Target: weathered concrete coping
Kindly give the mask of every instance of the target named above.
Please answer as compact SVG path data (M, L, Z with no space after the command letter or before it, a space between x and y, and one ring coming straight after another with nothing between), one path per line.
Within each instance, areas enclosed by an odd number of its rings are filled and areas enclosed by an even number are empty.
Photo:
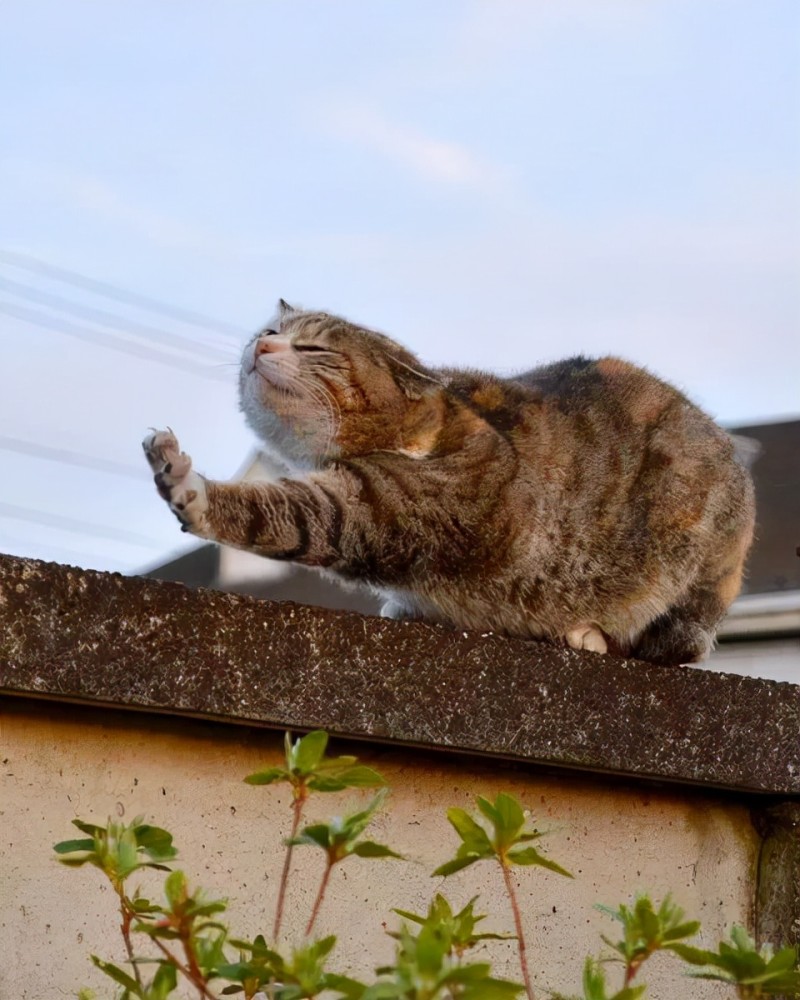
M57 564L0 556L0 692L280 728L322 728L348 737L488 755L537 764L704 785L754 793L800 795L800 686L684 668L666 668L477 633L454 632L420 623L390 621L284 603L266 602L150 580L75 569Z

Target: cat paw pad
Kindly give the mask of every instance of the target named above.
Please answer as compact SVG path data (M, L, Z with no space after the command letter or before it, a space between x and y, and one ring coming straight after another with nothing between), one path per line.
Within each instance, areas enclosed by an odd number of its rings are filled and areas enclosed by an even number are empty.
M155 484L160 496L166 501L172 511L181 523L182 530L202 535L205 527L205 514L208 508L205 480L192 469L191 458L181 450L177 439L171 429L164 431L155 431L142 441L143 450L154 475Z

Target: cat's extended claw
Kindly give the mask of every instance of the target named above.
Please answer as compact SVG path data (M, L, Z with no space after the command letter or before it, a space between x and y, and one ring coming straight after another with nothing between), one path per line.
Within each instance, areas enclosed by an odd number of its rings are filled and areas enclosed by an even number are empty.
M205 514L208 508L205 480L192 469L191 457L181 451L177 438L169 427L166 431L154 430L141 444L153 472L157 490L181 523L183 530L202 535L205 530Z
M565 639L570 648L590 651L601 654L607 653L608 649L606 639L602 632L596 625L586 624L577 627L567 632Z

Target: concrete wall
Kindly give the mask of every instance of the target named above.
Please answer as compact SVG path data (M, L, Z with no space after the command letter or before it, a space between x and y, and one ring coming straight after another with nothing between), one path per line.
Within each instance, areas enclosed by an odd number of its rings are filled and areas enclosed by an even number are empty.
M0 792L0 941L0 997L9 1000L47 1000L73 996L82 985L96 986L103 998L113 992L89 961L89 953L122 961L113 894L94 869L71 870L57 863L51 845L74 835L73 817L103 822L109 814L129 819L139 813L174 832L182 867L193 882L230 899L230 924L239 935L269 934L282 857L279 839L288 830L289 798L285 790L243 785L242 776L281 760L281 737L263 730L7 698L0 717L3 768ZM758 842L745 807L731 796L542 773L531 766L512 766L420 751L382 749L338 742L333 749L355 752L386 775L393 788L388 810L375 821L374 837L406 855L408 862L347 860L334 874L319 925L320 933L341 930L334 966L361 976L391 957L392 945L383 928L397 925L390 906L423 911L433 892L443 890L458 907L480 892L479 910L493 914L485 929L511 932L513 925L497 872L487 862L445 880L430 878L430 871L453 853L457 841L443 813L449 804L470 808L475 795L508 791L520 797L541 827L552 831L543 844L547 852L576 875L573 881L542 871L519 868L518 881L531 953L531 970L540 997L549 989L578 993L584 956L600 950L599 932L614 934L614 924L592 908L597 901L616 905L641 889L660 897L670 890L683 908L703 922L702 942L713 947L734 921L750 925ZM653 1000L708 1000L732 996L722 985L684 979L677 962L657 956L648 972ZM290 883L288 937L297 937L308 915L322 861L311 849L299 849L295 857L303 866ZM320 797L308 814L322 819L365 797L355 793ZM498 973L519 979L513 943L501 942L485 949L497 962ZM148 873L141 880L152 895L161 877Z

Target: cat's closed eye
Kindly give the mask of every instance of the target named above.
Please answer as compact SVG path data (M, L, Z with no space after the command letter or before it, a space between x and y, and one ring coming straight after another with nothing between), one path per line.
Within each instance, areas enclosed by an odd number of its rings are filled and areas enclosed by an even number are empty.
M319 345L309 344L294 344L293 346L296 351L307 352L317 352L332 353L328 348Z

